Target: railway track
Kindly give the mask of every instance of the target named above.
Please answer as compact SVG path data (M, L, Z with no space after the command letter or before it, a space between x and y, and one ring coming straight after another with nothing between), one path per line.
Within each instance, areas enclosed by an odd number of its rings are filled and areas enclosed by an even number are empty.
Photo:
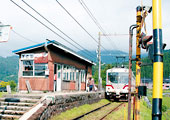
M71 120L80 120L78 119L82 118L87 115L96 111L100 110L102 108L107 106L111 104L112 103L107 103L109 104L106 104L91 111L84 114L73 119Z
M101 109L110 105L111 105L113 104L109 103L107 104L106 104L91 111L84 114L73 119L71 120L79 120L84 117L90 114L94 114L92 113L95 112L102 110ZM122 105L126 103L121 103L119 104L112 109L108 111L110 112L107 113L98 120L103 120L105 118L110 114L117 110L122 106L124 106Z
M110 114L115 111L119 109L119 107L123 106L124 103L121 103L114 108L108 113L101 118L100 120L102 120L108 116Z

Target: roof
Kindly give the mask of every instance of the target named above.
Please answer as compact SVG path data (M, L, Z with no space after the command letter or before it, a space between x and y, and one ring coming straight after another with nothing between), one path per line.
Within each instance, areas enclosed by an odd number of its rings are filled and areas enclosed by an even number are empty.
M80 59L81 59L91 64L95 65L96 64L92 61L80 55L76 52L66 46L65 46L62 44L54 40L46 42L45 42L38 44L34 45L19 49L12 51L13 53L18 54L22 52L24 52L30 50L31 50L45 46L52 45L65 51L79 58Z

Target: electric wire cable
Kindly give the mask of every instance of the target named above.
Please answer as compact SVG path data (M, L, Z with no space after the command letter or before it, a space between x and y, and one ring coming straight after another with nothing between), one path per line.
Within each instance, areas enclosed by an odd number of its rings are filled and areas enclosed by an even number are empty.
M14 30L12 29L13 34L14 33L25 40L28 41L35 43L40 43L35 41L34 41L25 37Z
M55 28L63 34L77 45L81 48L82 48L86 51L89 56L94 57L95 56L95 55L81 45L79 44L65 33L61 30L55 25L46 18L36 10L30 5L26 2L23 0L22 0L25 4L35 12L45 20ZM93 54L94 56L90 55ZM91 53L92 54L90 54L90 53Z
M98 20L96 19L90 10L87 6L83 0L79 0L80 3L88 15L90 16L91 19L93 20L93 21L99 29L100 30L102 31L102 33L106 34L106 32L103 28L99 23ZM117 50L117 47L114 42L110 39L110 37L107 36L105 36L109 42L111 43L110 45L112 45L112 42L113 42L113 46L115 46ZM111 42L112 41L112 42Z
M76 46L69 41L67 40L63 37L57 33L45 24L31 14L23 8L16 3L12 0L10 0L10 1L22 10L26 13L37 21L45 27L55 34L59 37L67 42L71 45L75 47L76 48L81 51L81 49Z
M98 45L98 42L86 29L77 21L65 7L57 0L56 1L64 10L78 25L91 37ZM102 48L107 51L107 49L101 45Z

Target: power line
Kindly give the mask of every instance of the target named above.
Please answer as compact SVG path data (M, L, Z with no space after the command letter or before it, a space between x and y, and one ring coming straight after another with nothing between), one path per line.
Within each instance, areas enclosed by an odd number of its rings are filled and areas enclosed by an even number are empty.
M12 29L13 34L14 33L25 40L28 41L36 43L40 43L38 42L36 42L25 37L14 30Z
M56 0L56 1L65 11L78 25L91 37L98 45L98 42L86 29L74 18L71 14L61 3ZM108 50L101 45L101 47L107 51Z
M103 29L103 27L100 25L97 19L94 16L90 10L84 2L83 0L79 0L80 3L89 16L90 16L90 17L99 29L99 30L101 30L104 34L106 34L106 31ZM108 36L105 36L107 39L112 44L112 42L113 42L113 44L117 48L115 44ZM112 42L111 41L112 41Z
M85 48L79 44L65 33L61 30L55 25L46 18L36 10L30 5L26 2L23 0L22 0L25 4L35 12L45 20L55 28L63 34L77 45L81 48L83 48L87 53L87 54L91 56L91 54L93 54L94 56L94 54L89 51ZM90 53L91 53L90 55L89 53ZM93 57L93 56L92 55L92 57Z
M57 33L49 27L42 22L31 14L23 8L16 3L12 0L10 0L11 2L15 4L15 5L21 9L26 13L29 15L41 24L55 34L70 44L79 50L82 50L80 49L69 41L67 40L63 37Z

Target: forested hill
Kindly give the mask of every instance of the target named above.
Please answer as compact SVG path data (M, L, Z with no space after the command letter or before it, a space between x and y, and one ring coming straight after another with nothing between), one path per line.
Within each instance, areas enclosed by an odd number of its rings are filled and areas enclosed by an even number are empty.
M105 51L101 51L101 57L102 63L108 64L112 64L112 63L116 62L116 56L126 56L125 61L128 61L128 53L118 50L109 50ZM95 62L98 62L97 55L96 51L92 50L91 52L90 50L90 54L94 56L92 57L91 58L88 54L84 54L87 52L84 50L80 50L82 51L78 51L78 54L82 55L87 58Z
M164 78L169 78L170 74L170 48L169 50L165 50L164 53L163 59L164 63L163 67L164 71L163 72ZM141 67L141 78L145 78L143 77L148 78L152 78L153 76L153 66L151 65L149 66L145 66ZM151 63L151 60L148 59L148 57L146 57L142 59L142 63L145 63L143 64L147 63ZM135 71L135 66L134 62L132 67L133 71Z
M13 80L16 82L17 82L18 70L18 65L19 67L18 62L18 58L19 60L18 56L10 56L5 58L0 56L0 80L6 81Z
M17 82L18 72L18 66L19 68L18 62L18 58L19 60L18 56L11 56L4 58L5 57L0 57L0 80L6 81L13 80L16 82ZM169 78L170 74L170 50L165 50L164 53L164 78ZM152 66L144 66L146 67L142 67L141 77L152 78L153 74L152 76L153 71ZM115 62L115 58L113 58L113 56L106 57L103 55L108 55L108 53L106 52L102 52L103 56L102 55L102 59L106 65L107 64L113 63ZM111 54L115 53L115 57L117 55L127 55L127 53L119 51L120 52L113 51L109 54L113 53ZM151 63L151 61L146 57L147 58L143 58L142 61L144 63ZM133 62L133 71L135 71L135 65ZM95 53L95 51L92 52ZM128 60L128 55L127 58Z

